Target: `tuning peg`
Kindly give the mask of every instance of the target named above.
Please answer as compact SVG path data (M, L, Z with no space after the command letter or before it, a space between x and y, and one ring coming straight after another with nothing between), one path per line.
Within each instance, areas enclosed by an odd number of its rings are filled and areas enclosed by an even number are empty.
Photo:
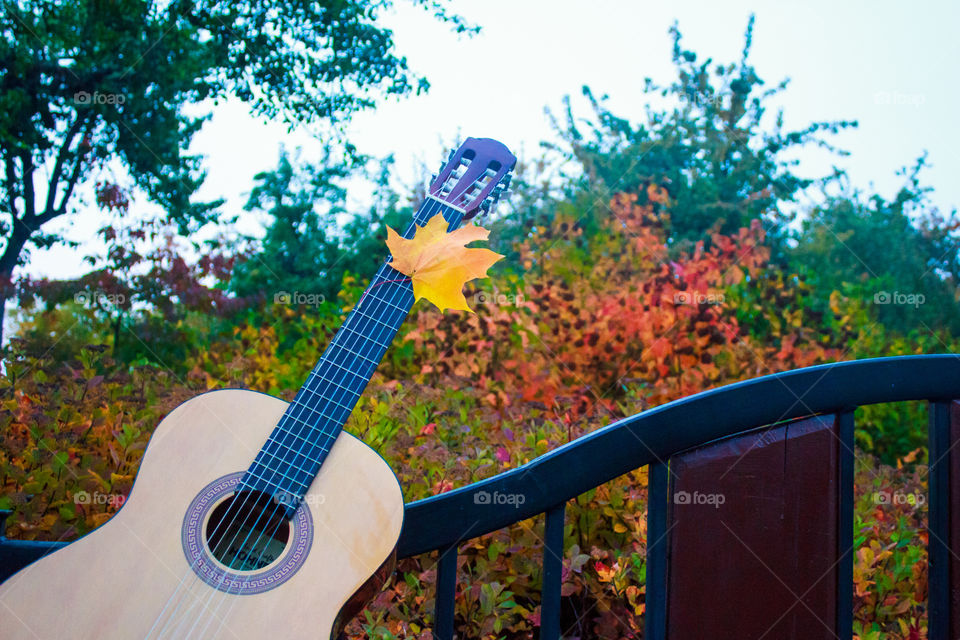
M480 206L481 214L486 214L490 212L491 206L491 202L489 199L485 199Z
M502 179L501 184L502 188L504 191L508 190L511 183L512 178L512 174L508 174Z

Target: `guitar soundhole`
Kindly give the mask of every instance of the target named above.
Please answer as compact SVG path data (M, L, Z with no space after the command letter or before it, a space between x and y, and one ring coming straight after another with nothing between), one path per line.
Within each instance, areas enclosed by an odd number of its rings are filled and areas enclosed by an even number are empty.
M276 588L294 575L305 562L311 549L314 529L310 509L302 503L289 521L281 515L284 511L264 494L238 492L243 472L237 472L219 478L207 485L192 501L186 511L182 527L182 545L186 559L194 573L210 586L221 591L238 594L257 594Z
M281 556L288 543L291 526L284 516L284 512L269 495L259 492L243 491L235 494L215 507L206 525L206 541L208 549L219 562L235 571L254 571L269 566Z

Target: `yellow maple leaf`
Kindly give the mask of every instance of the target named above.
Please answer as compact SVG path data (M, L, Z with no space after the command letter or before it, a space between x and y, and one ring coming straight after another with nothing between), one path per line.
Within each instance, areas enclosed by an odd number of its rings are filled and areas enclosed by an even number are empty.
M387 245L392 255L391 266L399 272L411 278L415 300L425 298L441 309L456 309L471 311L462 292L464 284L470 280L487 277L487 270L503 256L485 248L466 248L467 243L488 239L489 231L481 227L472 224L447 233L448 224L441 214L435 214L423 227L418 227L412 239L405 239L388 226Z

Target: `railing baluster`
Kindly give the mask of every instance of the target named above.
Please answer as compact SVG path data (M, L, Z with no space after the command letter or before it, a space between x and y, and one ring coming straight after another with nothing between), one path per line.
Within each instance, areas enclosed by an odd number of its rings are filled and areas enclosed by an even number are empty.
M541 621L540 636L541 640L560 640L560 610L562 567L562 560L564 556L564 546L563 542L565 513L565 502L545 511L545 525L543 563L543 581L541 597Z
M452 640L454 632L454 614L457 571L457 546L453 545L439 551L437 582L437 590L435 602L435 637L439 640Z
M854 494L854 465L855 461L854 442L854 410L838 412L836 417L839 441L838 462L838 479L839 485L837 530L837 582L836 633L839 640L851 640L853 632L853 562Z
M647 538L645 630L644 638L648 640L664 640L666 636L667 580L667 511L669 498L668 463L657 462L649 464L648 471Z
M929 453L928 490L929 494L928 527L929 586L928 591L928 637L932 640L945 640L949 637L950 619L950 474L950 402L931 402L929 408Z

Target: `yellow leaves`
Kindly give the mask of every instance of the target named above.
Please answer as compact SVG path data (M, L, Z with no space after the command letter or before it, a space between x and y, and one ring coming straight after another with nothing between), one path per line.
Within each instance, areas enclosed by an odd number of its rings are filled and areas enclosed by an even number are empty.
M619 568L615 562L612 567L605 564L603 562L597 561L594 566L600 582L612 582Z
M447 223L440 213L430 219L425 226L419 227L412 239L405 239L388 227L387 244L393 257L391 266L399 272L411 278L415 300L425 298L442 310L453 309L471 311L462 292L464 284L470 280L487 277L487 270L503 256L488 249L466 247L467 243L488 239L489 231L475 225L469 225L447 233Z

